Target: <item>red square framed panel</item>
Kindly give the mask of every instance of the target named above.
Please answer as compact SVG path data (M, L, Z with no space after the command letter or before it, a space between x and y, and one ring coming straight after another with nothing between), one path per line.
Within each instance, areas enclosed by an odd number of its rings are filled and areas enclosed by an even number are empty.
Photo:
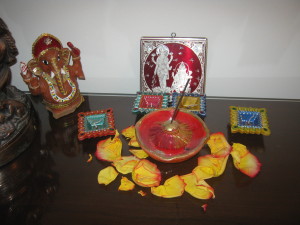
M207 38L192 38L162 37L142 37L140 42L141 52L141 84L140 84L142 92L158 92L173 93L175 92L180 93L183 89L188 79L191 78L186 91L188 93L202 94L201 95L205 94L205 81L207 42Z

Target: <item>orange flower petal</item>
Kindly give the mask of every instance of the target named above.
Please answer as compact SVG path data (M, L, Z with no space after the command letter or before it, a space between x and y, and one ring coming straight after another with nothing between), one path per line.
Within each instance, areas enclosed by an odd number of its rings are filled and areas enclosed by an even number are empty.
M231 146L228 143L223 133L219 132L217 133L215 133L211 134L209 139L207 143L211 150L211 154L215 157L223 157L228 156L231 150Z
M233 160L235 167L243 173L252 178L256 176L259 172L261 168L261 164L257 158L257 157L250 153L246 147L246 146L243 145L238 143L234 143L233 146L231 154L233 158Z
M194 197L198 199L208 199L213 198L215 197L214 193L214 189L203 180L198 180L196 175L194 173L190 173L182 176L181 177L186 185L185 187L185 191Z
M130 149L129 151L135 156L140 159L143 159L148 157L149 156L144 150L140 150Z
M155 164L145 159L141 159L134 168L132 172L132 178L135 183L143 187L150 187L157 186L160 184L161 178L161 173Z
M135 186L135 184L127 178L126 177L122 177L121 180L121 184L118 189L118 190L122 191L126 191L133 190Z
M123 174L126 174L131 173L136 164L138 163L139 159L134 156L124 156L120 158L114 161L113 161L112 165L116 167L117 171Z
M215 157L212 155L206 155L198 158L198 166L201 167L201 171L203 171L207 173L213 177L216 177L222 175L226 167L227 161L229 156L228 155L224 157ZM199 180L200 179L207 179L211 177L202 177L202 175L199 175L198 168L195 173L197 174Z
M98 159L106 161L113 161L120 158L121 156L122 146L122 142L120 138L119 139L119 134L117 130L116 133L116 134L113 139L109 138L104 140L102 140L97 143L97 149L95 153L95 155Z
M174 176L166 180L164 184L157 187L151 187L151 193L157 196L165 198L172 198L181 196L183 194L185 186L185 184L181 178L177 175Z
M107 185L113 181L114 180L115 180L118 175L118 172L111 166L109 166L101 170L100 171L98 175L98 182L99 184L103 184Z

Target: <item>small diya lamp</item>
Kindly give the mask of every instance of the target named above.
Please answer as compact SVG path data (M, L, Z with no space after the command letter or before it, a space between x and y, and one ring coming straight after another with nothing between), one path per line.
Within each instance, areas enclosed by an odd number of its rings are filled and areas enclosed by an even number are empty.
M207 96L198 94L192 93L184 93L181 101L179 104L179 109L183 109L196 114L202 117L203 119L206 115L206 97ZM179 93L174 92L172 95L172 107L174 107L175 108L179 101L181 94Z
M115 135L116 131L115 132L115 127L113 111L110 107L109 109L92 111L88 112L82 112L78 113L78 138L79 140L83 140L87 138L99 137L111 135Z
M230 106L230 116L231 132L233 133L254 134L260 134L268 136L271 132L269 126L269 124L267 114L267 110L264 108L241 107L234 106Z
M165 93L163 93L143 92L137 92L137 94L132 111L132 112L137 113L148 113L159 109L168 108L169 94Z

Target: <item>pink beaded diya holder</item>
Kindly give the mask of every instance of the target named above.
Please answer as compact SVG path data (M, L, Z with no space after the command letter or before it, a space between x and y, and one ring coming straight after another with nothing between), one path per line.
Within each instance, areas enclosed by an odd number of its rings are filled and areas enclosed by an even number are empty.
M168 108L169 94L165 93L161 93L141 92L137 92L137 94L132 111L132 112L137 113L147 113L158 110L159 109Z

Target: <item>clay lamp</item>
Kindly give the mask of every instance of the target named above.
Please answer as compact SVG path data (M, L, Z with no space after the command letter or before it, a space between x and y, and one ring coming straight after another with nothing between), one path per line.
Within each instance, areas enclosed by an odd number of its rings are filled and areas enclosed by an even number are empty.
M209 137L209 131L206 125L201 118L194 114L184 110L180 110L177 112L176 119L172 121L175 109L173 108L168 108L151 112L140 119L135 126L137 138L141 147L151 157L159 161L169 163L175 163L184 161L192 157L198 153L206 143L206 142Z
M188 79L182 92L179 100L175 109L171 108L163 109L151 112L140 119L135 125L136 135L140 145L144 151L148 153L149 156L161 162L174 163L181 162L190 158L199 152L205 144L209 136L209 131L202 119L196 115L184 110L179 110L179 106L181 103L187 87L191 79Z

